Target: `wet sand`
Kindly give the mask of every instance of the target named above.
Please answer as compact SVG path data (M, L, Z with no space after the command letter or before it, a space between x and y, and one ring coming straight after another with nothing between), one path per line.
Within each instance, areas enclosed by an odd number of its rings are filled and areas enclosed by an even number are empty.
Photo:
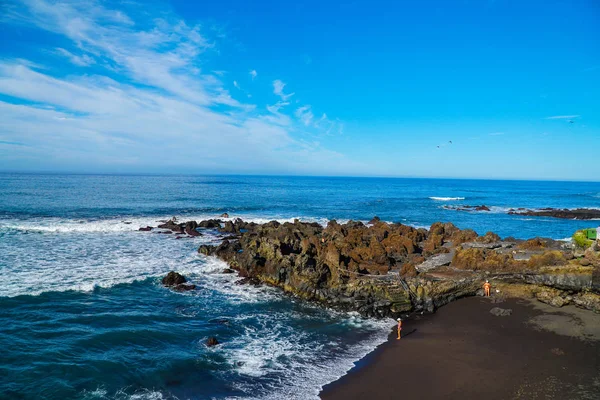
M600 399L600 315L570 307L556 308L526 300L509 299L494 305L489 299L474 297L459 300L443 307L432 315L418 316L403 325L403 338L397 341L393 330L388 341L358 363L346 376L324 387L320 395L323 400L352 399L487 399ZM489 311L494 307L513 309L512 315L503 317L493 315Z

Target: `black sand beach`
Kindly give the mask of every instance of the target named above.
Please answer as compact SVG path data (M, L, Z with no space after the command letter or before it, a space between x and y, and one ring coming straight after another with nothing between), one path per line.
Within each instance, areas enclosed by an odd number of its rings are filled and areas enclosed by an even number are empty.
M320 395L323 400L352 399L476 399L600 399L600 315L570 306L558 309L533 301L512 299L496 304L485 298L470 297L446 305L432 315L419 316L405 323L401 340L397 342L394 331L390 335L388 341L362 360L346 376L324 387ZM512 315L503 317L493 315L489 312L494 306L512 310Z

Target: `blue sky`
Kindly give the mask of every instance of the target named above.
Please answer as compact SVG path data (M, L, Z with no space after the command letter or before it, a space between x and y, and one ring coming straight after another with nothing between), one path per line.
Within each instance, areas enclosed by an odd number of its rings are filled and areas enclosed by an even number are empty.
M0 171L20 171L128 173L220 173L599 180L600 138L600 4L594 0L562 1L427 1L259 2L237 1L201 2L142 2L10 0L0 3Z

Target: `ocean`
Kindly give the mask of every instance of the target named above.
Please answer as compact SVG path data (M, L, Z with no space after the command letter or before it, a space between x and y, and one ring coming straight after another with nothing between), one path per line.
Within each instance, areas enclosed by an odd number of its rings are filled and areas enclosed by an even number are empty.
M337 312L301 302L270 287L238 285L236 276L222 273L224 262L197 254L198 245L220 241L216 231L197 238L181 238L137 230L175 216L179 221L211 219L227 211L231 217L259 222L304 220L317 222L357 220L367 221L376 215L385 220L426 228L436 221L452 222L461 228L471 228L482 234L492 230L501 236L569 238L576 229L600 225L600 221L580 221L507 215L509 208L600 208L600 183L414 179L234 176L176 176L0 174L0 399L316 399L321 387L343 375L361 358L385 340L395 322L361 318L358 314ZM171 270L178 271L199 287L194 292L176 293L161 286L160 279ZM449 206L485 204L491 212L469 212L445 209ZM223 344L209 348L203 343L213 335Z

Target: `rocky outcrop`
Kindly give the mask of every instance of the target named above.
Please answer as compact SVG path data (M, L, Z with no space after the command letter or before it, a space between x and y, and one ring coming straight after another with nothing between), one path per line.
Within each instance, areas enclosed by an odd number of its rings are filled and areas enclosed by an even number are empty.
M184 224L184 232L187 234L191 236L201 236L202 234L196 230L198 228L198 224L194 221L190 221Z
M453 206L447 205L442 208L444 208L450 210L462 211L473 212L490 212L491 210L488 206L484 205L463 205Z
M512 208L505 211L510 215L516 215L540 217L551 217L563 219L587 220L600 219L600 209L589 209L585 208L569 209L543 208L539 209ZM442 208L449 210L472 212L490 212L491 208L485 205L446 205Z
M264 224L248 223L240 219L226 221L212 220L177 225L185 230L214 229L228 236L218 245L201 245L197 252L206 256L215 256L227 262L231 268L226 273L236 272L243 278L239 284L266 284L279 287L286 292L305 299L319 302L334 308L357 311L366 316L398 316L413 311L431 311L460 297L482 294L481 286L486 279L490 279L493 286L522 285L531 287L528 295L558 307L566 303L596 310L600 297L595 291L594 275L600 266L600 259L591 253L585 256L585 261L575 258L568 244L537 238L529 241L503 240L491 231L482 236L471 230L461 230L450 223L434 223L429 230L393 223L386 223L375 217L367 225L353 220L343 225L331 220L326 227L316 223L281 223L274 221Z
M534 210L528 209L511 209L507 214L517 215L547 217L551 217L565 219L588 220L600 218L600 209L588 209L586 208L570 209L543 208Z
M224 228L231 232L241 232L238 240L226 240L217 247L201 246L198 252L218 256L226 261L243 276L256 278L263 282L278 286L289 292L305 298L323 302L340 308L355 309L366 315L393 315L411 310L411 303L407 293L398 280L388 274L393 270L398 271L404 263L420 256L422 249L421 244L426 238L426 234L414 228L399 224L387 224L374 219L369 226L353 221L342 225L332 220L326 228L316 223L303 223L299 222L280 224L274 221L263 225L245 225L237 220Z
M157 226L161 229L166 229L176 233L184 233L184 228L182 225L178 224L173 220L170 220L166 222Z
M162 284L167 287L169 287L177 291L186 291L195 289L196 287L195 285L188 283L186 278L182 275L174 271L170 271L162 280Z
M198 225L198 227L203 228L211 229L216 228L220 228L221 226L221 220L215 219L208 219L210 220L205 220L201 221Z
M205 341L206 346L211 347L215 346L221 343L217 340L218 339L214 337L210 337Z

